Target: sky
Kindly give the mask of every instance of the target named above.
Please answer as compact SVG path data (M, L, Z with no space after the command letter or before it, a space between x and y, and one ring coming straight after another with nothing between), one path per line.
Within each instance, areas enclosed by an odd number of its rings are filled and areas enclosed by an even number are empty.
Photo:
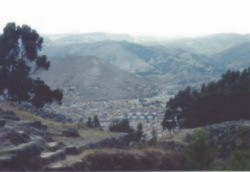
M250 0L5 0L1 2L0 13L0 31L9 22L15 22L19 25L26 24L37 30L41 34L70 33L100 32L121 33L144 35L150 35L174 37L175 36L185 36L189 37L219 33L250 33Z

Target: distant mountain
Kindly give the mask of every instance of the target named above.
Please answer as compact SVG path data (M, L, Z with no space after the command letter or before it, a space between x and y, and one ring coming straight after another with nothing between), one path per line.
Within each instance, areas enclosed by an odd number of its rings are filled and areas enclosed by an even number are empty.
M76 59L80 60L81 56L95 56L101 59L102 62L108 64L112 68L116 66L121 70L128 72L132 75L141 76L141 78L151 81L160 85L162 89L164 86L175 85L183 86L187 84L196 84L200 82L207 82L218 78L226 69L241 69L249 66L249 49L250 35L246 34L245 35L229 33L212 35L208 36L193 38L181 38L173 40L160 39L157 37L143 37L119 34L99 33L89 33L85 34L78 34L50 35L45 38L45 45L42 52L50 57L52 62L56 59L62 58L66 62L68 57L79 57ZM81 59L82 64L87 59ZM66 67L69 64L63 63ZM76 60L71 58L71 61Z
M231 69L232 70L241 70L250 66L250 42L244 42L246 43L242 43L230 48L223 51L211 57L211 63L213 63L213 65L225 70Z
M159 44L157 43L170 39L157 36L136 35L122 34L109 33L101 32L91 32L89 33L73 33L55 34L51 34L43 35L45 39L45 43L51 43L59 45L66 44L86 43L90 43L94 42L105 41L109 40L110 41L127 41L132 43L149 44Z
M74 56L91 55L99 57L107 62L115 65L123 69L132 73L136 73L138 71L144 71L153 70L151 69L155 68L148 64L137 55L127 49L127 47L124 42L108 41L101 41L99 42L89 43L73 44L67 45L45 46L43 52L44 53L51 57L59 57Z
M45 35L45 38L48 39L52 40L54 44L68 44L85 43L89 43L94 42L107 40L122 41L122 40L131 41L133 42L137 39L133 36L125 34L114 34L101 32L97 32L95 33L91 33L73 34L61 34L49 35Z
M48 45L64 45L84 43L90 43L102 41L126 41L132 43L140 44L145 45L159 45L173 49L183 49L189 52L211 56L211 55L216 54L222 51L242 43L250 41L250 34L246 34L226 33L216 34L191 38L181 37L172 38L156 36L143 36L123 34L116 34L101 32L95 33L80 33L72 34L68 33L64 34L56 34L44 35L45 39L45 43Z
M169 48L180 48L185 50L191 52L198 54L203 54L209 56L216 54L222 51L242 43L250 41L250 34L243 34L227 33L224 33L220 34L215 34L201 37L189 38L183 38L176 40L172 41L168 41L163 45Z
M149 97L157 94L159 90L155 85L150 83L142 78L129 73L96 57L92 56L70 56L72 57L50 58L51 66L49 71L42 72L34 77L39 77L44 80L53 87L63 89L65 95L64 100L65 102L88 101L115 100L120 99L131 99L145 97Z
M44 53L51 57L61 57L72 56L87 55L91 55L99 57L103 60L129 72L139 75L162 75L167 74L188 73L191 77L193 72L201 75L216 72L216 70L206 61L207 59L204 55L200 55L186 51L187 50L179 49L167 48L163 46L142 45L128 42L126 41L100 41L102 42L87 43L67 45L45 46L43 53Z

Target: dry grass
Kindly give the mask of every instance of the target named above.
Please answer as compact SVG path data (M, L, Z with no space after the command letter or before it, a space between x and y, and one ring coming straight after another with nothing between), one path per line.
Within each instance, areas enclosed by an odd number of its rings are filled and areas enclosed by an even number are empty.
M185 137L190 134L191 135L193 135L196 130L200 128L196 128L194 129L182 129L178 131L172 133L172 132L170 133L169 131L169 134L165 135L162 137L161 137L159 141L173 141L177 143L179 143L185 145L189 143L185 142Z
M152 149L134 150L111 149L102 149L93 151L88 153L83 159L86 163L86 170L90 170L99 171L97 170L119 171L123 170L128 171L161 170L178 170L183 169L182 165L183 163L183 159L182 155L173 153L166 152L161 149L156 149L150 148Z
M4 110L5 111L11 111L13 112L19 117L23 120L37 120L42 122L42 123L51 127L54 127L58 129L63 129L71 127L73 127L78 124L65 123L61 123L54 121L42 118L42 117L32 114L32 113L22 109L16 105L12 103L6 102L1 102L0 104L0 108Z
M87 130L85 124L81 122L73 123L62 123L47 119L45 119L39 116L32 114L32 113L25 110L12 103L6 102L0 102L0 108L4 110L5 111L11 111L13 112L19 117L23 120L36 120L41 121L41 122L49 127L54 128L58 130L63 130L69 128L77 128L79 131L80 136L86 138L99 138L104 137L113 136L116 134L114 133L101 131L95 130ZM58 137L58 140L65 140L70 138L64 137Z
M109 137L113 137L117 135L117 133L102 131L95 130L91 129L87 130L88 129L80 129L79 131L80 137L73 138L75 137L70 138L65 136L53 136L53 139L58 142L64 142L69 145L82 145L91 141L95 141L101 139L103 139Z

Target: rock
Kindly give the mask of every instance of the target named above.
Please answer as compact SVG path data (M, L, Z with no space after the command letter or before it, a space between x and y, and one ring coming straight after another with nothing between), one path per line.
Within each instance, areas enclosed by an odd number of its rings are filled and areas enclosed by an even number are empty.
M58 150L54 152L43 152L41 155L41 157L43 165L47 165L49 163L64 159L66 158L66 153L64 149L60 150Z
M30 141L31 140L29 136L25 133L23 131L7 130L6 132L5 139L6 139L10 140L12 144L17 145L24 143L26 143Z
M47 125L44 125L41 123L42 122L37 120L33 121L27 120L23 120L19 122L19 125L28 126L33 127L39 129L47 129Z
M8 170L22 171L25 170L36 170L41 169L42 165L40 156L41 150L42 152L43 142L40 140L36 140L31 142L30 142L18 145L18 146L5 150L2 153L3 155L0 161L1 161L2 168Z
M71 137L80 137L80 135L77 129L73 128L71 128L69 129L63 130L62 133L64 136Z
M15 157L22 157L22 156L26 157L40 155L41 152L43 148L42 144L44 143L40 140L36 140L34 141L33 141L26 143L21 144L13 148L6 150L5 153L10 153L15 154Z
M66 153L69 154L74 155L75 154L79 154L80 152L78 148L74 146L70 146L66 147Z
M20 119L14 112L10 111L3 111L1 108L0 113L0 117L7 120L19 121Z
M18 121L20 121L20 118L17 116L8 115L4 115L1 117L7 120Z
M4 127L6 122L5 120L1 119L0 120L0 127Z
M48 150L53 151L55 151L63 147L64 145L64 143L62 142L51 142L47 143L47 146Z
M44 170L45 171L83 171L85 166L85 162L83 160L79 159L67 159L60 161L49 164Z
M12 158L13 158L12 155L8 154L9 155L4 155L0 156L0 170L3 171L8 171L9 170L8 167L11 166Z

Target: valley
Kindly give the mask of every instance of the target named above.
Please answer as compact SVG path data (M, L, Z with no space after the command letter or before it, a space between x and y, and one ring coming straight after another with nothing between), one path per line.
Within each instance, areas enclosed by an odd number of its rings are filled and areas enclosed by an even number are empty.
M156 39L152 40L125 35L116 35L101 33L97 33L76 35L47 35L45 47L42 53L48 54L48 63L45 56L38 57L36 62L37 68L26 79L27 85L20 79L20 86L14 87L19 90L31 88L27 95L18 93L15 97L11 93L14 80L11 75L8 87L10 95L6 99L4 89L0 104L0 146L0 169L13 170L19 169L24 170L60 171L65 170L143 170L216 169L249 169L245 161L241 161L242 158L249 159L248 155L240 151L249 151L249 121L247 116L249 111L249 101L248 90L250 69L241 70L250 65L249 50L249 39L247 35L221 34L206 37L175 40L169 41ZM18 76L22 72L14 70L13 77ZM231 72L223 73L229 69L239 70L239 72ZM16 67L20 67L24 61L17 61ZM34 66L25 68L28 74ZM47 70L40 70L39 65L43 66ZM29 101L18 101L18 97ZM201 146L203 150L197 150L197 145ZM225 108L219 108L218 104ZM233 163L239 163L240 167Z
M30 0L16 1L9 0L1 2L0 19L0 171L205 171L250 171L250 32L249 11L250 1L245 0L239 1L231 0L210 1L188 0L190 1L150 0L145 1L89 0L34 1Z
M62 88L64 95L62 106L49 106L45 109L54 113L63 114L75 121L86 121L89 116L97 115L99 118L104 129L108 129L109 123L116 119L126 118L128 114L155 114L159 120L147 124L146 120L130 120L134 128L140 121L144 124L149 136L151 132L148 128L156 127L160 137L162 135L161 122L164 115L166 102L180 90L189 85L195 89L203 83L207 83L211 81L216 81L222 73L229 69L240 70L250 65L248 46L250 39L250 35L230 34L218 34L205 37L189 38L182 38L171 40L160 39L154 38L150 39L128 35L111 34L103 33L89 33L84 34L46 35L45 40L45 44L42 53L47 54L51 63L50 70L41 72L33 77L39 77L47 83L53 88ZM146 102L139 102L139 100L146 100ZM241 51L241 46L246 51Z

